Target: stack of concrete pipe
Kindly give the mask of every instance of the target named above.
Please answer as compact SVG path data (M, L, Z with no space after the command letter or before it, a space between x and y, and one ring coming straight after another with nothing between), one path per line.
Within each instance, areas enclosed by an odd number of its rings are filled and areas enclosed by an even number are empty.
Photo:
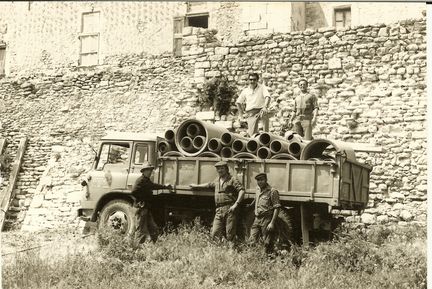
M251 137L245 137L231 132L226 129L211 123L209 123L194 119L190 119L181 123L176 130L169 129L165 133L165 139L158 142L158 149L161 155L166 156L185 157L211 157L253 159L314 160L329 160L333 158L329 152L343 153L350 160L355 160L354 150L344 143L323 139L319 139L311 141L304 141L299 135L294 132L287 132L284 137L265 132L256 134Z

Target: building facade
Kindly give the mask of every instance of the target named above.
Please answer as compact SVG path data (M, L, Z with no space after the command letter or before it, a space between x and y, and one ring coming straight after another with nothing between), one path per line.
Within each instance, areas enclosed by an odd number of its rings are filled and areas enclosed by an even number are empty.
M160 55L166 53L180 57L184 27L197 27L215 29L220 40L227 42L237 42L242 36L271 33L282 33L327 27L345 28L378 23L391 23L410 18L419 18L426 5L421 3L383 3L361 2L167 2L163 1L149 2L100 2L96 1L80 2L0 2L0 75L17 74L61 67L85 67L110 63L110 57L117 55L138 54Z

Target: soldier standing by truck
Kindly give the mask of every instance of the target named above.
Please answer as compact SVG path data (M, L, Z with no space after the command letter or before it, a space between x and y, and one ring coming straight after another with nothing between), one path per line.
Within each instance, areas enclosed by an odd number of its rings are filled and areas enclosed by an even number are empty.
M291 127L294 126L294 130L301 136L306 140L312 140L312 129L316 124L318 112L318 104L317 97L311 93L308 89L308 83L306 79L302 78L298 83L300 90L299 94L296 96L294 104L294 112L289 122Z
M251 228L250 239L250 243L257 243L262 235L266 253L269 254L273 252L276 234L276 229L275 227L281 205L279 198L279 192L267 183L267 175L264 173L258 173L255 178L258 186L256 192L255 201L255 219Z
M135 237L141 243L148 241L156 241L159 229L153 218L151 211L150 211L153 199L153 190L163 189L167 189L171 190L172 188L171 184L165 185L155 184L150 179L154 166L146 162L141 170L142 175L136 180L132 190L132 194L135 198L135 202L134 206L137 208L135 215L137 219L137 226L135 230Z
M212 182L204 184L190 184L190 188L214 188L215 192L215 200L216 210L211 233L212 238L220 237L225 234L228 241L233 242L236 235L237 215L236 210L244 197L245 191L239 180L230 175L227 163L223 161L215 163L215 166L219 176Z

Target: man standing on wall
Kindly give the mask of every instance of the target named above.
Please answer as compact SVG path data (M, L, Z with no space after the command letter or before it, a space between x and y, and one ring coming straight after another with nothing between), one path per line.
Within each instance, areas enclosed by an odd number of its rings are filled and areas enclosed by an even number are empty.
M243 90L237 100L236 103L239 112L239 116L243 116L244 112L246 112L247 121L248 125L248 131L249 137L258 132L258 122L261 121L265 132L269 132L269 122L268 107L270 103L270 95L266 87L262 84L258 84L259 76L257 73L249 73L248 80L249 83L248 87Z
M290 125L293 126L295 131L306 140L312 140L312 129L316 124L317 117L318 113L318 104L317 97L311 93L308 89L308 83L306 79L301 79L298 83L300 90L298 94L295 99L294 106L294 112L290 120Z
M280 208L281 206L279 198L279 192L267 183L267 175L264 173L258 173L255 178L258 186L256 191L255 202L255 219L251 229L250 238L250 243L257 243L262 235L266 253L269 254L273 252L276 235L276 230L275 226L279 213Z
M146 162L141 170L142 175L137 179L134 185L132 191L132 195L136 198L135 207L137 208L136 215L137 220L137 225L135 231L135 238L139 240L140 244L146 241L156 241L158 233L158 227L154 220L152 215L150 211L152 202L153 190L164 189L172 189L172 185L162 185L153 183L150 179L154 166Z
M204 184L190 184L190 188L214 188L216 210L211 233L212 238L220 237L225 234L228 241L233 242L236 235L237 215L236 210L244 197L245 191L240 181L232 176L229 172L228 163L221 161L215 164L216 169L219 176L212 182Z

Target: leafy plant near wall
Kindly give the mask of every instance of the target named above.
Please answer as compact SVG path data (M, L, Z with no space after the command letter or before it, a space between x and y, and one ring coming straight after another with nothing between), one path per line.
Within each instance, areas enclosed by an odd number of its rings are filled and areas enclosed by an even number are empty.
M236 94L237 90L236 86L229 82L225 75L219 78L215 77L205 82L203 86L203 93L199 99L199 103L201 107L206 107L213 106L214 110L221 115L226 115L229 111L233 98Z

